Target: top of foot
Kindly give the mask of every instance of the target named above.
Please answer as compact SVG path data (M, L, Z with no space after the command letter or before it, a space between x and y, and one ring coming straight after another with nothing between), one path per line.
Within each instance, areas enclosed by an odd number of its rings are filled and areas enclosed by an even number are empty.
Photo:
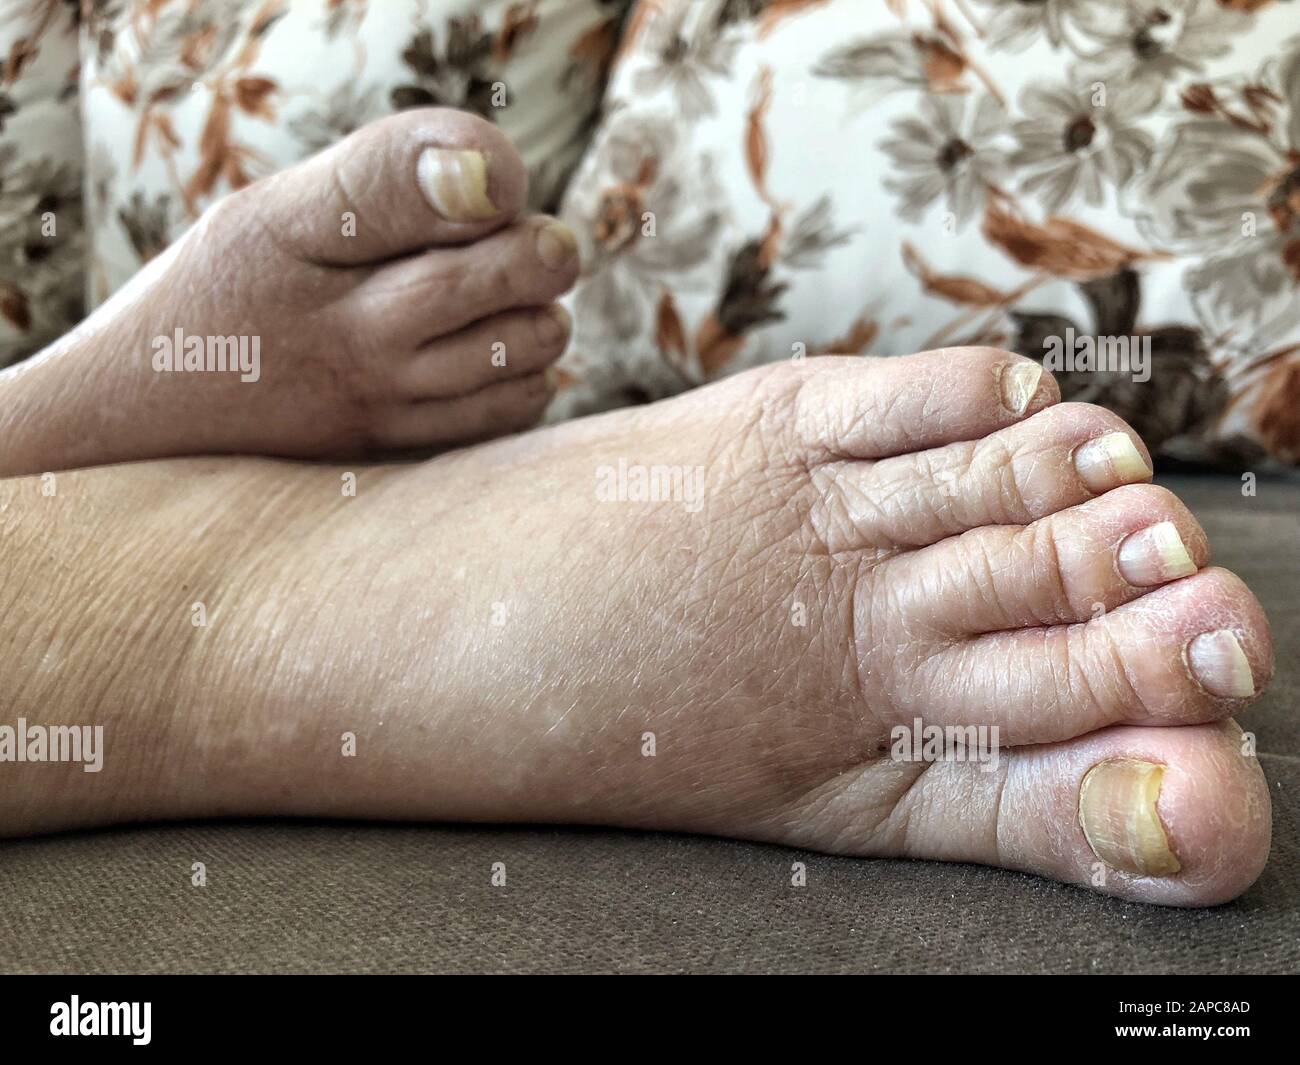
M1251 747L1228 719L1256 699L1273 672L1270 633L1258 603L1236 576L1210 565L1207 537L1185 505L1151 481L1150 457L1138 436L1110 411L1060 401L1055 381L1036 364L1001 350L968 349L889 359L823 358L763 368L667 402L531 436L527 453L509 443L457 458L457 467L489 461L527 526L529 479L544 483L552 522L584 529L549 556L543 531L531 537L526 573L498 560L477 596L510 604L510 665L492 667L493 684L521 694L509 724L512 780L562 764L568 786L504 791L495 816L579 819L736 834L843 853L970 860L1030 871L1133 899L1185 905L1223 902L1251 884L1269 851L1269 797ZM489 532L480 550L495 560L513 554ZM638 756L646 733L656 736L656 757ZM456 617L478 617L471 602Z

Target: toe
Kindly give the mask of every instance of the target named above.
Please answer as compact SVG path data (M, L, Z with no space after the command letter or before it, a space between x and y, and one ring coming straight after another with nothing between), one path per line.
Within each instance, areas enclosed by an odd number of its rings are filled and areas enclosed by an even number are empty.
M487 317L514 308L548 305L569 289L577 279L579 264L576 240L567 226L552 218L534 216L476 242L456 248L436 249L380 267L350 294L350 307L371 332L391 338L399 344L421 345Z
M1068 742L1001 751L994 757L913 764L886 762L864 767L857 780L838 779L809 802L818 811L802 843L852 853L975 862L1038 874L1131 900L1183 906L1213 905L1237 897L1255 881L1267 860L1271 832L1269 791L1258 763L1234 722L1180 729L1113 728Z
M989 524L924 548L891 557L877 567L874 578L890 586L889 597L933 631L959 638L985 632L1086 621L1140 596L1153 587L1192 575L1210 559L1206 534L1182 502L1164 487L1143 484L1123 487L1081 505L1054 513L1024 526Z
M457 332L430 342L398 371L397 387L414 399L446 398L470 393L495 382L538 373L560 357L570 337L571 316L560 304L552 304L547 307L512 310L483 319Z
M373 433L374 447L390 450L438 448L469 443L527 429L538 422L554 394L552 385L544 373L536 373L491 383L470 394L454 398L429 400L396 406L382 418Z
M509 223L524 205L527 189L526 171L510 140L488 121L464 112L438 108L406 111L366 125L331 148L259 185L259 220L275 242L303 260L328 265L351 265L386 260L430 245L468 242Z
M876 462L841 461L815 468L823 504L814 515L833 550L923 546L980 526L1024 524L1086 501L1117 486L1150 479L1151 459L1140 439L1116 414L1090 404L1064 403L1046 409L1024 421L979 439L893 457Z
M1127 899L1183 906L1214 905L1243 893L1258 877L1268 857L1272 829L1268 788L1254 753L1233 721L1184 729L1115 728L1066 743L1010 752L998 820L998 863L1098 889Z
M1216 721L1240 712L1266 688L1273 672L1273 649L1267 622L1259 604L1239 578L1213 567L1156 589L1086 623L991 633L929 653L904 677L896 681L895 704L926 707L926 719L937 724L998 724L1001 742L1008 745L1057 741L1115 724L1182 725Z
M1059 391L1051 375L1030 359L992 348L959 348L886 359L820 358L792 364L802 376L794 406L794 430L798 444L816 463L846 458L876 459L978 438L1022 420L1059 400Z

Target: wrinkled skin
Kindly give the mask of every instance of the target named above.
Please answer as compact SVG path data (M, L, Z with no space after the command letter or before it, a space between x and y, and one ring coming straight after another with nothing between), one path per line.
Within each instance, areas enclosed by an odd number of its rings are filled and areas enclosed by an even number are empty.
M0 825L9 835L130 819L238 814L599 823L719 833L855 855L898 855L999 864L1141 900L1193 906L1235 897L1259 875L1270 844L1268 789L1229 719L1255 696L1214 696L1189 670L1188 642L1202 632L1236 632L1255 695L1272 675L1272 648L1262 610L1237 577L1209 566L1206 536L1173 494L1106 467L1084 480L1074 465L1086 442L1130 429L1103 409L1062 403L1051 376L1033 374L1018 412L999 390L1019 357L983 348L883 360L830 358L764 368L663 403L555 427L411 465L359 469L355 499L339 491L345 467L306 467L255 459L182 460L61 475L57 497L42 498L34 481L3 482L0 603L18 695L15 712L36 721L80 721L95 706L109 723L105 770L93 776L65 766L8 766L17 796ZM1157 816L1179 871L1145 876L1099 862L1079 822L1080 783L1092 766L1119 757L1164 767ZM999 727L997 763L900 761L891 756L891 729L914 721ZM703 467L703 501L601 501L601 467L628 464ZM1196 572L1135 586L1119 574L1116 551L1126 537L1157 522L1173 523ZM26 575L35 556L60 559L37 594ZM207 626L191 625L192 603L205 603ZM356 735L356 757L339 753L347 732Z

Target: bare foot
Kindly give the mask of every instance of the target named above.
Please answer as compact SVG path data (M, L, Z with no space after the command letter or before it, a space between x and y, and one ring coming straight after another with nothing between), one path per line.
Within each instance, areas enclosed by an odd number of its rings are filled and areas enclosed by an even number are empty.
M552 302L573 284L578 268L576 245L568 229L554 219L517 217L526 195L526 173L513 147L493 125L463 112L422 109L375 122L310 160L221 200L192 229L76 330L30 361L0 374L0 477L150 457L235 452L315 459L447 446L522 429L538 420L551 394L543 370L561 354L569 335L568 314Z
M1230 718L1257 697L1273 672L1270 634L1258 603L1237 577L1209 566L1206 536L1177 497L1150 483L1147 451L1116 415L1092 406L1060 403L1056 384L1034 364L999 351L974 349L891 359L820 359L763 368L660 404L563 425L411 465L361 470L355 499L339 494L340 469L239 459L160 463L62 475L52 499L33 482L7 482L0 613L25 639L8 642L7 673L17 679L11 713L47 723L105 722L104 769L93 775L72 767L9 765L3 830L12 833L129 819L239 814L600 823L734 835L847 854L971 861L1021 869L1133 899L1188 906L1228 900L1255 880L1269 852L1270 797ZM902 743L924 728L985 728L996 744L981 757ZM23 596L37 558L80 559L76 584L59 565L43 570L42 597ZM185 497L165 490L184 475Z

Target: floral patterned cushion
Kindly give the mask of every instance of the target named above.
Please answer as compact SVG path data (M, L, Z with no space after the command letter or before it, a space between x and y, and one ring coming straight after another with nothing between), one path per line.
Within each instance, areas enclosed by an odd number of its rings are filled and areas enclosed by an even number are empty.
M34 352L66 331L82 317L85 249L81 195L82 148L77 103L77 7L62 0L0 0L0 368Z
M577 328L554 418L659 397L760 362L839 351L889 355L953 344L999 344L1045 360L1057 373L1067 397L1110 405L1165 453L1235 462L1300 460L1300 26L1293 3L1253 0L641 0L632 16L610 79L603 123L567 195L564 212L585 245L586 273L572 300Z
M89 280L92 302L101 302L221 195L312 154L374 118L413 106L441 105L471 109L499 123L517 144L530 170L534 207L553 206L587 143L628 0L87 0L81 86L86 131L92 252Z

